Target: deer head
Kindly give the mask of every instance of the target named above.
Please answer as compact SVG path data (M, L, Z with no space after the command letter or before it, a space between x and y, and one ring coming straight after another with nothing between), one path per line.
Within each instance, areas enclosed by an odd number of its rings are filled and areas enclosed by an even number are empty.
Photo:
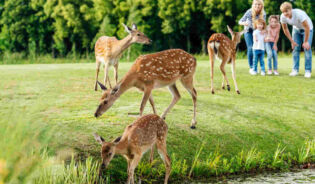
M119 97L120 96L116 94L120 87L120 84L118 84L112 89L107 89L103 84L98 81L97 82L103 91L104 91L102 96L100 100L100 103L94 115L95 117L99 117L100 116L110 108L113 104Z
M244 30L240 32L233 32L233 31L228 25L227 28L232 37L232 41L237 45L239 43L240 43L241 38L242 34L243 36Z
M106 168L109 164L113 157L114 157L116 149L116 145L118 144L118 141L111 142L107 142L100 136L96 133L93 134L93 135L96 141L101 144L102 147L101 148L102 166Z
M130 27L129 27L124 24L123 25L124 27L126 32L130 34L132 38L132 43L134 43L149 44L153 41L151 40L143 33L137 30L137 28L136 24L133 24L131 29Z

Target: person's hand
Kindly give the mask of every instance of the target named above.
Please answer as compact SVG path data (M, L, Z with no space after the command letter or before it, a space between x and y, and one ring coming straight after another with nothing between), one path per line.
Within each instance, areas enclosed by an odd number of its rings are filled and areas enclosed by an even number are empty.
M297 46L299 45L294 41L292 41L291 44L292 49L293 49Z
M248 22L243 22L243 23L244 26L248 26L249 25Z
M277 45L275 44L274 43L273 49L276 51L278 51Z
M308 42L304 42L302 46L304 49L309 50L310 48L310 46Z

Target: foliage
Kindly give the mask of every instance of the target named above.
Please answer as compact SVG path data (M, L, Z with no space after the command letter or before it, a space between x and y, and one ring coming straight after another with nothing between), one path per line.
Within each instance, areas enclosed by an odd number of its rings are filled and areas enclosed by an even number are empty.
M206 42L210 35L215 32L220 32L227 33L226 25L230 25L235 30L240 30L243 28L236 23L251 6L251 0L135 0L50 0L46 1L40 0L8 0L0 2L0 51L5 52L23 52L32 58L36 57L43 54L51 54L53 58L59 56L63 57L69 54L87 56L93 52L95 42L101 35L116 36L119 40L126 36L121 23L129 24L136 23L139 29L149 36L153 41L152 46L145 46L138 44L132 46L129 52L138 55L144 51L157 51L169 48L181 48L193 53L206 53ZM311 8L315 5L313 0L293 0L294 7L300 8L306 11L315 23L315 15ZM274 14L280 14L279 5L286 0L279 1L265 0L265 8L267 15ZM284 51L289 49L288 41L281 32L281 45L279 48ZM239 48L244 49L244 41Z

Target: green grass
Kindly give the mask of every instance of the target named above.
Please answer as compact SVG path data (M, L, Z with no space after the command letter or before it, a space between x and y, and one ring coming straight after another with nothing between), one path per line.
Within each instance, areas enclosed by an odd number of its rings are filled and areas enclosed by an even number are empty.
M169 127L168 141L168 152L172 158L173 170L171 178L182 178L190 175L194 178L207 177L224 173L232 173L247 172L253 169L278 168L291 167L288 161L298 163L315 162L314 140L315 130L315 77L306 80L302 75L293 78L288 76L292 62L292 58L280 58L279 63L280 76L249 76L246 60L237 60L237 80L241 95L236 95L230 72L230 66L226 67L232 88L231 92L220 89L222 77L218 68L219 62L216 62L215 79L215 95L211 95L209 85L209 62L199 59L195 79L195 85L198 93L197 112L197 129L192 131L189 127L192 116L192 101L190 96L179 83L178 87L182 97L165 119ZM94 92L94 80L95 70L93 62L86 64L43 64L21 65L0 65L0 84L1 88L0 99L0 119L5 128L19 123L14 123L19 121L26 122L35 127L22 129L17 134L21 136L12 136L9 140L21 139L25 137L26 144L4 142L1 138L0 144L1 148L8 148L6 154L0 154L0 167L2 159L9 163L17 163L13 153L20 153L28 145L30 150L26 153L33 153L32 149L41 150L47 148L50 156L58 157L65 152L70 156L74 152L76 160L82 160L83 165L89 165L84 160L91 156L99 160L99 152L100 148L93 138L92 133L97 132L107 140L112 140L121 135L125 127L136 118L128 116L128 112L138 112L142 97L142 93L134 89L128 91L113 105L111 109L96 120L93 115L102 92ZM137 175L143 180L153 181L157 179L163 179L163 166L156 153L156 163L152 167L147 162L147 154L137 171ZM110 169L106 175L112 181L124 181L126 177L126 161L121 157L116 157L110 165ZM162 114L171 101L171 95L165 87L153 92L158 113ZM119 67L120 79L130 67L132 63L121 63ZM36 152L37 165L48 159L39 158L42 152ZM41 138L47 135L41 130L51 130L48 134L49 144ZM152 113L151 108L148 103L144 113ZM10 135L16 130L10 129L5 135ZM60 158L69 162L71 157ZM34 168L32 163L24 169ZM72 169L64 169L64 173L69 173ZM16 171L10 166L9 173ZM34 147L38 145L32 142L39 142L40 148ZM111 68L110 78L113 79L113 73ZM300 68L304 68L303 60ZM12 149L15 145L20 149ZM95 169L98 165L90 166ZM300 73L305 74L303 69Z

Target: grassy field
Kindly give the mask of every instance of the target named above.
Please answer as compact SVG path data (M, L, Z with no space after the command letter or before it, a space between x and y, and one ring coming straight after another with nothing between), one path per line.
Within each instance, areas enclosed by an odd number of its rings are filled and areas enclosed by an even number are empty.
M315 75L310 79L304 79L304 68L299 77L288 77L292 62L292 58L280 58L279 63L280 76L252 76L248 74L247 60L237 60L237 82L242 95L237 95L232 84L231 92L220 89L222 77L216 61L215 80L216 95L210 94L209 79L209 63L204 60L198 60L198 66L195 77L195 86L198 92L197 111L197 129L191 131L190 126L193 110L191 98L187 91L178 83L178 87L182 97L165 119L169 127L167 144L169 155L172 155L173 163L186 160L188 171L198 178L198 166L199 160L207 160L216 153L228 160L243 152L248 154L253 152L266 162L274 160L275 154L278 150L294 155L299 155L299 151L307 139L315 139ZM107 140L112 140L121 135L125 127L137 118L128 116L128 112L138 113L142 94L134 88L126 92L104 115L97 119L93 116L102 92L94 90L94 81L95 69L94 64L43 64L21 65L0 65L0 84L1 88L0 99L0 120L8 126L17 119L26 120L46 130L50 130L49 135L52 139L48 143L42 142L47 148L50 155L63 155L63 153L75 153L77 158L84 160L90 156L98 158L100 148L92 136L92 132L97 132ZM153 91L156 106L159 114L163 112L173 98L166 87ZM119 181L126 177L126 164L123 158L117 156L111 164L110 176ZM121 63L119 67L120 79L130 67L132 63ZM148 154L143 159L142 170L138 169L138 175L149 175L145 165L148 159ZM229 82L233 84L229 65L227 67ZM144 113L153 113L148 103ZM315 150L310 157L315 160ZM303 60L300 67L305 68ZM160 163L157 153L155 159ZM113 80L113 71L109 74ZM0 158L0 175L1 173L1 156Z

